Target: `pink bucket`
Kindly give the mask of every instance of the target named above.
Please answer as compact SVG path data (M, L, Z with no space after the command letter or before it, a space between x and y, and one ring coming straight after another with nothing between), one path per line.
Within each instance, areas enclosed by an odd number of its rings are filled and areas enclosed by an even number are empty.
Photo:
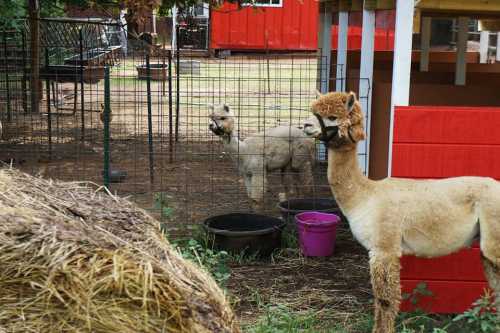
M296 215L295 218L298 230L300 247L304 256L319 257L331 256L334 251L337 224L339 223L340 217L334 214L315 212L305 212Z

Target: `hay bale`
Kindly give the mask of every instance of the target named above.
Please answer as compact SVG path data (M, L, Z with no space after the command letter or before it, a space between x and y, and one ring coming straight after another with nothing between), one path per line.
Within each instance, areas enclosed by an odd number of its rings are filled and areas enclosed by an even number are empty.
M240 332L235 317L223 293L210 276L182 258L168 243L160 230L159 223L127 200L103 193L104 189L89 183L47 181L10 169L1 169L0 177L0 331L11 332L162 332L180 333L187 332Z

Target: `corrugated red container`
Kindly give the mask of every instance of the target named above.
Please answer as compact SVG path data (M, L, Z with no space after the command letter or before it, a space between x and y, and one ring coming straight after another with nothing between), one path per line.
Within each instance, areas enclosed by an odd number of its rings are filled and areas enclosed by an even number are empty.
M486 176L500 179L500 139L496 130L500 124L500 108L484 107L451 107L412 106L408 107L396 107L394 125L394 131L392 176L410 178L442 178L467 175ZM406 256L402 258L401 280L403 294L415 294L416 286L425 284L426 289L432 294L426 295L418 294L415 298L403 300L401 311L411 311L420 309L433 313L460 313L468 309L474 301L480 297L488 286L483 271L478 243L472 247L444 257L429 259Z

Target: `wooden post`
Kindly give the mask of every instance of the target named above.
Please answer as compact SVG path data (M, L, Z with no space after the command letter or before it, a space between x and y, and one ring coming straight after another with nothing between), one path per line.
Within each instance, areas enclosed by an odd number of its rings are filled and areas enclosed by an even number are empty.
M319 33L318 40L320 44L319 46L320 50L319 73L318 90L322 93L326 93L329 91L329 87L331 55L331 37L332 15L332 10L330 2L324 2L320 4L320 17L319 22L320 26L318 31Z
M28 4L30 28L30 62L31 60L30 69L30 74L31 106L31 111L34 113L39 113L40 85L40 78L39 74L40 64L40 48L39 29L40 9L38 0L28 0Z
M466 81L466 67L467 63L466 58L467 45L468 35L468 27L469 17L459 17L458 20L457 48L456 52L457 52L456 62L455 85L465 85Z
M432 21L431 17L423 17L421 23L421 42L420 65L420 72L428 72L429 68L429 55L431 35L431 25Z
M340 11L339 14L338 35L337 56L336 79L336 91L345 91L346 87L347 71L347 53L348 31L348 23L349 13L346 11Z
M479 50L480 56L480 63L484 64L488 62L489 44L489 31L481 31L480 34L480 46Z
M497 36L496 51L496 62L500 62L500 32L497 32Z
M391 177L392 167L392 149L393 139L394 117L394 110L395 106L405 106L409 105L411 65L412 47L413 20L414 12L414 2L406 0L397 0L396 9L395 36L393 70L391 100L388 155L388 176Z
M368 172L368 155L370 122L371 106L371 102L373 79L374 51L375 27L375 11L364 8L363 10L362 29L361 62L360 67L359 93L359 97L366 119L366 126L367 138L364 144L358 145L358 154L360 154L360 158L364 159L363 171L367 174Z

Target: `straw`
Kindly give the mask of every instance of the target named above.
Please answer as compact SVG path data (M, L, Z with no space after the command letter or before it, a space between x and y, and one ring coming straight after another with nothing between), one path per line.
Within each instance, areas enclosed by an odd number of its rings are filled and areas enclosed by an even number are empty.
M44 180L10 169L0 169L0 293L0 331L13 332L167 332L175 333L197 332L240 332L234 315L222 291L208 274L182 258L169 244L161 232L159 223L127 200L111 195L103 188L91 183Z

